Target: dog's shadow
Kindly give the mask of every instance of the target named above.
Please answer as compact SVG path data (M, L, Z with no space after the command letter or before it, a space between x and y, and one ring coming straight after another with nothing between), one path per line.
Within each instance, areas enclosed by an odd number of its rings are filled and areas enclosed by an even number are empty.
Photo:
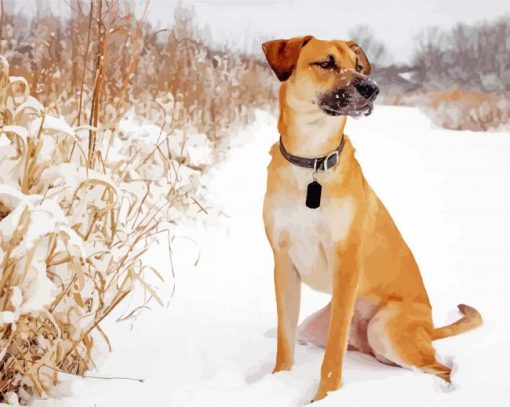
M389 375L404 374L404 370L399 367L386 365L378 361L374 357L355 351L347 351L344 364L344 371L349 378L348 383L363 382L373 380L379 380ZM320 371L320 366L324 352L323 348L307 344L298 343L296 346L296 367L299 368L299 364L316 365L318 375ZM259 365L246 375L246 379L247 383L252 384L261 380L272 373L272 369L274 365L274 354L271 358ZM276 338L276 329L271 329L265 332L264 336L268 338Z
M373 357L356 351L348 350L346 354L343 367L344 375L344 386L348 386L351 384L383 380L389 377L408 374L407 370L397 366L386 365L380 362ZM320 368L324 353L324 349L313 345L303 344L298 342L296 346L296 361L292 371L299 381L305 376L310 378L308 388L303 390L303 396L298 405L303 406L309 405L312 398L320 377ZM250 370L245 377L247 384L253 384L265 379L271 375L274 364L274 353L271 353ZM454 391L459 387L455 384L447 385L438 379L434 382L434 386L438 392L449 392ZM265 332L264 336L267 338L276 339L276 329L270 329Z

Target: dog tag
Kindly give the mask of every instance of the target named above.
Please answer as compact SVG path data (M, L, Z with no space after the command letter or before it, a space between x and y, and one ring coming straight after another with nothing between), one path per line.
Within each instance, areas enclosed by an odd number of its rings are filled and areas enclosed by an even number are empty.
M307 188L306 205L308 208L315 209L319 207L320 206L322 186L315 180L309 184Z

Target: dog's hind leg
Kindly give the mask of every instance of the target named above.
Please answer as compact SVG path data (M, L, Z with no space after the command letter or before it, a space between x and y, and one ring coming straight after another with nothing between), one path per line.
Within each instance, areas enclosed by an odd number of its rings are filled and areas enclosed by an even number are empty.
M408 368L416 368L424 372L433 374L449 383L450 379L451 369L437 361L435 350L432 345L432 336L433 328L430 307L424 304L416 303L404 303L396 301L389 303L380 309L371 320L368 326L368 340L376 357L383 362L392 362L400 366Z
M329 302L327 305L309 316L301 323L298 330L297 339L300 344L305 345L313 345L318 347L325 348L330 318L331 306ZM372 354L371 349L368 344L366 338L366 325L359 323L358 319L362 319L366 318L373 313L363 305L363 301L356 303L356 309L351 324L349 336L349 342L347 346L347 350L356 350L363 353ZM360 316L356 317L359 311Z
M331 308L331 303L328 303L326 306L307 317L299 326L297 339L299 343L304 344L312 344L312 345L325 348Z

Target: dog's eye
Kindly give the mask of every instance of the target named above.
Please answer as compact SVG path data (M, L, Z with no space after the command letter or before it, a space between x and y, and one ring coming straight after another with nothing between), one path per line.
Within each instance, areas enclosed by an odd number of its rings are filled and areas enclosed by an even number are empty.
M314 63L313 65L316 65L323 69L335 69L337 66L334 57L331 55L329 55L327 60L319 61Z
M355 68L356 72L360 73L362 71L363 67L363 66L359 64L359 61L357 57L356 59Z

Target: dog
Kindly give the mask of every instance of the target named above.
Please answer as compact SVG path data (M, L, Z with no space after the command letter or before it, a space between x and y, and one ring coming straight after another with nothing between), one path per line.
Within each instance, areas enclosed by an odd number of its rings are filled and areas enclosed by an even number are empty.
M278 320L276 361L273 373L292 369L298 329L301 282L314 289L332 295L331 301L326 307L307 318L299 328L299 341L325 347L319 386L314 399L318 401L341 386L343 358L347 347L373 356L382 362L434 374L449 383L451 368L437 361L432 341L461 333L480 326L483 320L477 310L466 305L457 306L463 316L451 325L439 328L433 328L430 302L416 261L387 210L366 181L354 154L355 150L344 130L348 116L369 115L379 91L378 84L369 78L372 68L363 50L353 41L323 41L310 36L276 40L263 43L262 48L269 65L281 82L279 97L280 114L278 124L280 140L271 147L263 215L266 234L274 254L274 278Z

